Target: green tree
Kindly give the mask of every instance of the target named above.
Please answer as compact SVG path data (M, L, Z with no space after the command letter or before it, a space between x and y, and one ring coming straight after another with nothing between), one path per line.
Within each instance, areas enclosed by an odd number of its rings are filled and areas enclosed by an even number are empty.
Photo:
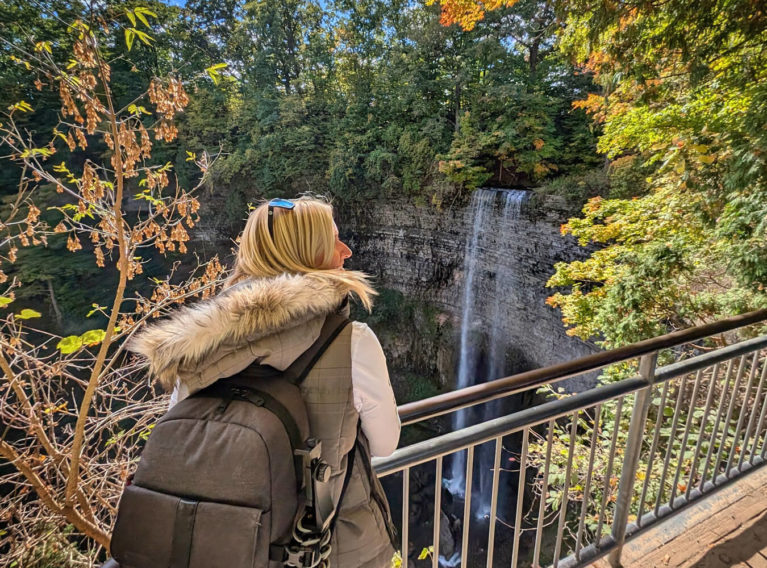
M583 244L596 243L601 247L586 261L559 265L549 285L570 287L570 292L555 293L550 302L561 308L573 335L602 338L608 346L633 341L667 330L767 306L767 277L767 170L760 146L765 142L767 58L762 47L767 37L767 16L753 13L749 2L722 3L714 0L698 3L676 0L660 8L626 5L615 11L598 7L589 9L577 2L562 7L569 21L561 46L594 72L597 81L610 83L610 96L588 98L582 105L605 124L598 148L614 161L632 155L648 172L646 189L628 199L592 200L584 209L584 218L570 220L562 232L574 234Z

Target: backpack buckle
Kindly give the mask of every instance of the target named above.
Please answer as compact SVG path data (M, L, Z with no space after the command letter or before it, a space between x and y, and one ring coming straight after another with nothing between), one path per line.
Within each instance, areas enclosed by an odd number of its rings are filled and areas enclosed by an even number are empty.
M285 556L283 557L283 561L286 566L297 567L303 566L303 560L305 553L305 551L299 549L298 547L293 546L291 547L285 547Z
M298 546L294 545L285 547L286 558L283 561L286 566L301 568L312 568L320 566L323 560L323 550L320 542L310 546Z
M233 396L251 403L260 407L265 405L265 399L246 387L237 386L233 386L229 388Z
M335 512L335 507L333 503L331 489L328 483L331 475L330 467L321 458L321 441L309 437L306 441L306 448L294 450L294 455L302 460L303 468L303 483L305 502L310 514L303 517L300 521L308 532L323 532L328 528Z

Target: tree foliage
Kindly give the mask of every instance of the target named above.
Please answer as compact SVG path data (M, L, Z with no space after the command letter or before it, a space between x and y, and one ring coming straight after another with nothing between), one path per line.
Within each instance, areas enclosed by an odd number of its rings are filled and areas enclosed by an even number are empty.
M553 295L551 303L562 308L571 333L584 337L601 337L609 346L643 338L674 328L766 306L765 286L767 280L767 170L762 151L767 123L766 91L767 57L763 48L767 34L767 17L748 2L694 2L678 0L662 6L625 4L614 10L601 6L588 8L577 1L562 7L567 23L561 46L595 74L596 81L602 84L604 96L591 96L579 104L604 125L598 148L616 162L630 158L646 171L646 184L637 184L634 194L591 200L583 210L583 217L563 225L563 232L573 234L583 243L597 243L601 247L586 261L559 265L549 285L570 287L570 292Z
M236 210L255 196L291 195L308 190L330 193L346 203L404 195L423 201L441 202L446 194L465 195L482 182L506 186L530 185L593 161L595 141L586 114L570 105L594 88L587 76L572 75L569 64L554 51L554 14L542 3L529 0L493 14L471 32L441 25L437 8L401 1L247 3L216 12L222 18L212 23L206 2L188 3L185 35L193 39L183 56L206 68L218 58L229 63L229 82L222 89L201 81L181 125L181 138L212 150L223 148L222 158L211 173L214 191ZM213 46L208 57L201 45Z

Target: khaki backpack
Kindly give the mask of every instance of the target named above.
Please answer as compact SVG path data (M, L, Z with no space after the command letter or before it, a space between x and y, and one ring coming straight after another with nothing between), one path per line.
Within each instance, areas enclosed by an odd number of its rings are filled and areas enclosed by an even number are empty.
M349 320L339 314L328 315L317 341L284 372L256 364L230 378L222 379L177 404L159 420L148 440L135 474L123 492L111 543L111 555L121 568L274 568L280 566L319 567L326 565L335 510L328 487L329 467L320 460L320 445L309 438L309 421L299 385ZM344 484L345 489L352 470L349 466Z

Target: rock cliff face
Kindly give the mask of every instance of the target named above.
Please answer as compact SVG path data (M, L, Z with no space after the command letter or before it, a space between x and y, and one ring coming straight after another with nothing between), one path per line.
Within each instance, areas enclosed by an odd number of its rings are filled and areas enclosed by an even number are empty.
M349 267L366 271L375 277L377 286L397 290L406 298L434 307L437 333L437 345L419 346L412 339L387 338L394 366L401 369L410 366L419 372L429 374L429 365L442 384L454 385L467 265L466 260L477 210L469 206L438 211L432 206L416 207L406 202L391 201L355 211L347 210L339 212L340 233L355 253ZM503 215L503 191L496 191L489 204L494 210L481 219L486 225L477 247L472 253L477 255L473 278L475 293L471 332L473 341L486 351L490 350L487 334L492 329L503 336L507 354L504 372L508 374L573 359L597 351L594 346L566 335L559 312L544 304L552 291L544 287L556 262L585 258L586 252L571 238L563 238L559 232L560 218L556 211L523 203L518 217L511 220ZM408 324L414 334L424 322L413 321ZM578 381L567 386L578 388Z

